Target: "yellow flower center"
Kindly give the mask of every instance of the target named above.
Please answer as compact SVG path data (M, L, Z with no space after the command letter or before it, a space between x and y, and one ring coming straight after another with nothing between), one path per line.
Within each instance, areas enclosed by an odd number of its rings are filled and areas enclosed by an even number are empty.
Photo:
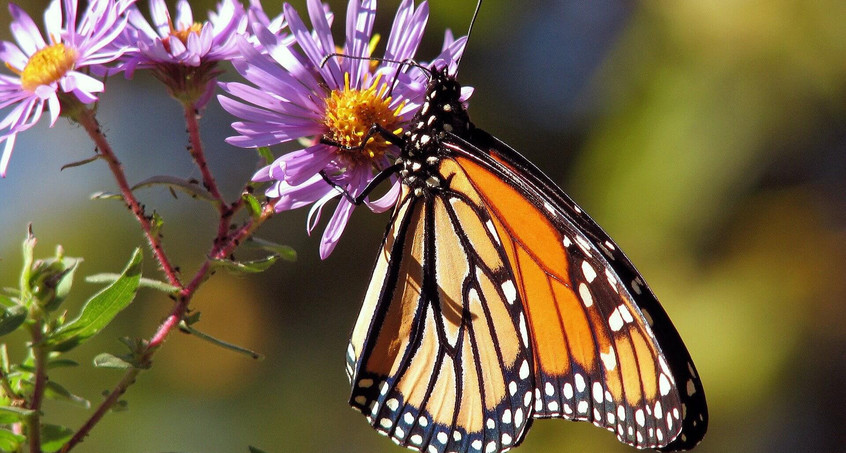
M35 54L31 56L24 69L20 72L22 88L33 93L38 86L50 84L59 80L70 70L74 68L77 56L76 50L66 47L61 43L56 43L38 50Z
M202 24L196 22L187 28L179 30L174 29L172 24L172 22L170 26L171 30L170 32L170 36L163 38L163 44L168 52L170 52L170 45L169 41L171 37L175 37L180 40L183 44L187 44L188 37L193 33L199 35L202 29Z
M323 121L328 130L324 138L339 145L338 152L340 158L350 164L373 163L383 157L389 144L380 134L373 134L364 144L363 142L373 125L377 124L385 129L399 134L402 129L398 127L402 120L399 114L405 103L392 110L390 107L391 97L384 97L388 87L388 83L380 83L381 74L369 88L362 90L350 89L349 74L345 74L345 89L332 91L326 102L326 108Z

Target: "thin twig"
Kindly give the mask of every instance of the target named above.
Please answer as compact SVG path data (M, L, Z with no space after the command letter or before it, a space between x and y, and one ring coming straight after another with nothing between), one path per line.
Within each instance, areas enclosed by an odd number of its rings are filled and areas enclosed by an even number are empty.
M184 317L191 299L200 285L206 278L213 260L223 258L232 253L242 242L253 234L257 228L274 214L274 204L266 204L259 217L249 219L245 224L228 235L223 242L215 246L216 252L212 253L196 273L189 284L183 288L170 313L151 338L138 361L141 366L149 366L153 356L169 335ZM66 453L82 441L105 414L118 400L120 396L124 394L140 372L142 368L132 368L127 371L119 383L99 406L88 420L61 449L60 453Z
M47 351L42 344L43 336L42 332L43 326L43 320L40 319L29 327L32 339L32 349L34 360L34 368L35 372L32 398L27 408L33 411L27 421L30 453L41 453L41 407L47 384Z
M90 137L95 143L98 151L107 163L118 185L124 200L140 224L144 233L161 268L165 274L170 284L174 286L182 287L177 272L170 262L162 247L160 239L155 232L150 219L146 216L144 209L135 197L128 183L121 164L117 158L101 129L92 110L84 109L75 119L82 125Z

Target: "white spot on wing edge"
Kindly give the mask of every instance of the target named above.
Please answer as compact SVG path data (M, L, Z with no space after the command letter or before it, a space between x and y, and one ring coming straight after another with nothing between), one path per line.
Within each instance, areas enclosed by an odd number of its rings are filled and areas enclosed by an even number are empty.
M582 282L580 283L578 288L580 297L585 307L591 307L593 304L593 299L591 294L586 284Z
M583 237L579 235L578 234L575 238L577 243L584 253L588 256L592 256L590 243Z
M592 283L594 279L595 279L597 275L594 269L586 259L582 263L582 271L584 276L588 283Z
M666 374L661 373L659 379L659 389L662 396L668 395L672 387L670 382Z
M615 308L611 314L608 319L609 327L615 332L619 331L622 327L624 323L621 315L619 311L619 308Z
M519 372L519 377L524 380L528 378L529 376L529 372L530 372L527 360L524 360L521 365Z
M576 373L574 379L577 391L580 393L584 391L586 387L586 383L581 373Z

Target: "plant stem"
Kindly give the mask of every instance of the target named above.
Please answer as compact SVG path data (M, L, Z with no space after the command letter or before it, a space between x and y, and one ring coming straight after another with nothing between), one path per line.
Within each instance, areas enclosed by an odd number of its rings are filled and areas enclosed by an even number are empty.
M191 155L201 172L204 186L217 201L218 207L222 214L227 205L218 188L215 179L211 173L204 155L203 147L200 135L197 111L196 107L191 103L185 103L183 112L189 135L190 141L189 151Z
M127 371L121 380L115 387L87 421L59 451L65 453L69 451L86 437L91 430L102 418L106 413L119 399L125 392L129 386L133 384L137 376L143 370L140 368L132 368Z
M211 255L215 254L223 244L226 237L229 231L230 220L241 206L242 201L240 198L230 206L224 199L220 192L215 179L211 173L204 154L204 150L201 139L197 113L197 109L193 103L183 103L184 108L183 112L189 136L190 142L189 151L191 155L202 175L204 186L216 201L215 204L220 214L217 236L214 243L216 245L212 248Z
M84 127L90 137L95 143L98 151L107 163L118 185L124 200L140 224L145 235L160 266L171 285L182 287L177 272L170 262L162 247L159 236L154 232L150 218L146 216L144 209L135 197L128 183L121 164L117 158L101 129L92 110L86 108L73 118Z
M206 279L214 259L224 258L230 254L259 227L274 214L274 204L266 204L258 218L248 220L244 225L228 234L225 239L214 246L213 251L194 276L188 285L183 288L170 313L151 338L138 361L143 366L150 366L153 357L168 336L184 317L191 299L202 282ZM60 453L66 453L82 441L105 414L118 400L134 382L142 368L132 368L127 371L119 383L98 407L93 414L86 422L62 448Z
M35 371L33 392L32 397L28 406L33 412L27 421L30 453L41 453L41 441L40 436L41 432L41 406L46 388L47 382L47 351L42 344L43 336L42 332L43 326L43 320L39 318L34 324L30 326L30 331L32 339L32 349L34 360L34 367Z

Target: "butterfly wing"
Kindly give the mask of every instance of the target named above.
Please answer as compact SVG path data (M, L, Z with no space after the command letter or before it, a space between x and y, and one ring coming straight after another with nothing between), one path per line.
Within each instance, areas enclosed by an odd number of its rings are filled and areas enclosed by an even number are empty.
M489 229L490 217L477 194L445 191L413 197L405 186L385 236L367 294L350 342L347 368L352 385L350 404L365 414L372 426L401 445L421 451L501 451L520 443L530 423L534 389L528 333L520 304L515 304L513 277L494 231Z
M704 436L708 417L703 388L688 352L671 321L636 269L608 235L547 177L513 149L477 128L464 139L453 135L445 144L464 173L488 210L507 257L531 332L535 379L534 418L557 417L589 421L615 432L621 441L635 447L680 450L693 448Z

